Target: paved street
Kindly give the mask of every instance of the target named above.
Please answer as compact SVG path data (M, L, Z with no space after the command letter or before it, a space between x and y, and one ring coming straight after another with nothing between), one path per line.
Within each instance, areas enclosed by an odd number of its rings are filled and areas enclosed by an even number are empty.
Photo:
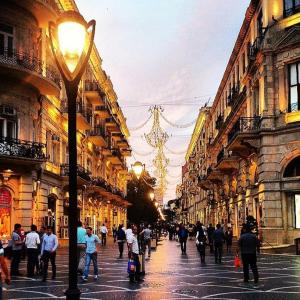
M206 265L201 265L199 257L194 246L194 242L188 242L187 256L182 256L177 242L173 241L163 240L158 247L157 251L153 253L151 260L146 263L146 270L147 274L142 284L132 284L128 282L126 270L127 263L126 259L121 260L117 259L117 247L109 246L102 248L99 258L99 265L101 276L99 280L95 282L91 277L88 283L79 285L82 291L82 299L184 299L265 299L300 299L300 286L299 282L300 272L300 258L294 256L266 255L261 255L259 259L260 283L256 288L253 284L243 284L242 279L242 269L234 270L232 256L225 257L223 265L215 265L213 257L208 256ZM39 280L22 277L15 277L11 286L5 289L3 299L44 299L63 298L63 291L67 286L67 257L65 251L61 251L57 260L58 270L57 279L43 284ZM24 263L21 272L25 274Z

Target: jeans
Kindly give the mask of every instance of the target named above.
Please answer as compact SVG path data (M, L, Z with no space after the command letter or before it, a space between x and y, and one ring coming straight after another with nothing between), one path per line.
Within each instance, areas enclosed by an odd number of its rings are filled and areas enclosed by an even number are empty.
M34 248L28 248L27 251L27 275L30 276L34 276L34 268L38 266L38 260L39 250ZM38 272L38 269L37 270Z
M120 259L123 255L124 247L124 241L118 241L118 245L119 249Z
M256 253L252 253L254 254L243 254L241 255L243 264L244 280L244 281L248 281L249 279L249 264L253 273L255 283L256 282L258 282L259 274L258 276L257 262Z
M97 257L97 252L93 252L95 253L86 253L85 269L84 270L83 276L86 278L87 278L89 273L89 269L91 261L93 262L94 271L94 275L98 275Z
M179 242L180 240L181 249L182 253L186 253L186 246L187 238L180 238Z
M101 233L102 245L106 245L106 236L107 234L105 233Z
M19 273L19 266L21 258L22 252L22 250L12 250L12 254L11 267L11 275L18 275Z
M136 268L135 271L134 277L136 281L140 280L140 273L141 267L139 259L139 255L135 253L132 253L132 257L135 263ZM132 281L133 280L132 276L130 276L130 280Z
M223 246L222 242L217 242L214 244L215 250L215 260L216 264L217 262L221 263L222 255Z
M83 272L85 264L86 252L86 245L84 244L77 244L77 261L78 271Z
M56 266L55 262L56 256L56 252L52 252L52 253L49 251L45 251L45 249L42 256L43 264L43 279L45 279L47 278L48 270L49 260L50 260L52 268L52 278L54 279L56 276Z

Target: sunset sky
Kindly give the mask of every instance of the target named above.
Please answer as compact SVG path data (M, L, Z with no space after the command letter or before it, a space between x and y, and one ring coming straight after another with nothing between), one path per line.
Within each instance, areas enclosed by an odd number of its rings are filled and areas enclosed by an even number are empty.
M119 99L119 103L127 119L127 124L129 128L138 126L149 117L149 105L164 104L164 114L170 121L180 124L189 123L197 117L199 109L208 99L212 102L216 92L242 23L249 0L75 0L81 12L87 20L94 18L97 22L95 42L98 50L103 60L103 67L110 76ZM162 120L162 125L170 136L167 147L173 151L181 152L187 149L193 126L186 129L175 129ZM175 198L176 184L180 182L181 167L171 167L184 163L184 154L178 155L171 154L166 149L166 154L170 159L168 182L170 183L165 197L165 201ZM146 153L152 150L141 136L150 131L151 121L143 129L131 132L130 142L133 149L140 153ZM133 152L134 156L129 163L137 159L146 163L146 167L153 173L152 161L154 154L143 156Z

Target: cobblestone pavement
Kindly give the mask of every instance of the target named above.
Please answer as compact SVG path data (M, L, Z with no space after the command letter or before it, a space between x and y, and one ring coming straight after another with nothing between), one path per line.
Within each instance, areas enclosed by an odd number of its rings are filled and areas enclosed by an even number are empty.
M81 299L141 299L145 300L150 299L251 299L259 300L278 299L300 299L300 258L295 256L273 255L260 255L259 260L260 283L256 286L252 283L244 284L242 278L242 268L236 270L233 266L233 256L225 256L222 265L215 265L213 256L207 256L206 265L201 265L200 260L193 241L188 242L187 255L181 255L180 248L176 241L162 240L150 260L146 262L146 272L145 281L140 284L130 284L126 274L127 259L117 259L117 245L102 247L98 258L100 277L96 282L90 277L87 283L78 285L82 292ZM40 278L31 279L26 277L14 277L12 285L4 288L3 299L43 299L64 298L63 290L67 288L68 270L66 251L60 250L57 259L58 273L55 281L50 280L45 283L40 282ZM21 273L25 273L25 263L22 263Z

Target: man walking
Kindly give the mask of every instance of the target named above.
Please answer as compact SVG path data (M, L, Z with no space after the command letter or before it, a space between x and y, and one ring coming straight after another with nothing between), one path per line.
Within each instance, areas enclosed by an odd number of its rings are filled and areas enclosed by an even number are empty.
M11 276L22 276L19 271L19 266L21 258L23 245L23 241L21 238L21 224L15 224L14 226L14 230L12 234L12 251L11 270Z
M94 272L94 279L97 280L98 278L97 254L97 250L96 243L100 244L100 240L97 235L93 234L92 233L92 228L87 226L85 239L86 247L86 256L85 267L84 272L82 278L83 281L87 281L89 272L89 269L91 261L93 262Z
M149 226L147 227L140 233L144 235L144 244L145 250L146 252L146 247L148 247L148 258L150 258L151 254L151 238L152 234L151 225L147 225Z
M217 224L216 229L213 234L213 239L215 251L215 263L221 263L222 258L222 254L224 239L224 233L222 229L220 224Z
M134 274L130 274L129 279L130 277L130 282L133 283L135 279L135 281L139 282L143 281L140 277L140 271L141 267L139 259L139 248L137 236L138 230L136 226L134 225L132 229L132 234L128 236L127 240L128 244L129 254L129 258L133 260L135 264L135 272Z
M107 226L106 228L105 224L102 224L101 229L101 234L102 246L105 246L106 244L107 235L108 231Z
M181 247L182 254L186 254L186 244L189 233L188 231L183 224L180 224L180 228L178 234L179 240Z
M39 248L40 242L40 238L38 233L37 232L37 226L35 225L31 225L31 232L29 232L26 236L25 240L25 244L27 248L27 276L29 277L33 277L34 275L34 268L39 265L38 264Z
M85 263L86 251L86 238L85 240L86 234L86 230L84 229L81 221L78 222L77 233L77 260L78 272L81 276L83 273Z
M56 256L56 250L58 246L58 241L57 237L54 233L53 235L52 227L48 225L47 230L47 234L44 236L42 245L41 252L43 263L43 277L42 281L44 282L47 280L48 268L49 260L50 260L52 267L52 279L56 279L56 266L55 262Z
M244 280L245 283L248 283L249 279L249 265L250 265L254 278L254 284L258 283L259 275L258 276L257 261L256 252L257 246L259 242L255 234L251 232L251 229L249 225L245 225L245 233L240 236L239 243L239 247L241 252L241 256L243 264Z
M213 234L215 230L213 226L211 225L213 224L209 224L208 228L207 229L207 235L210 249L210 253L214 253L213 244Z

